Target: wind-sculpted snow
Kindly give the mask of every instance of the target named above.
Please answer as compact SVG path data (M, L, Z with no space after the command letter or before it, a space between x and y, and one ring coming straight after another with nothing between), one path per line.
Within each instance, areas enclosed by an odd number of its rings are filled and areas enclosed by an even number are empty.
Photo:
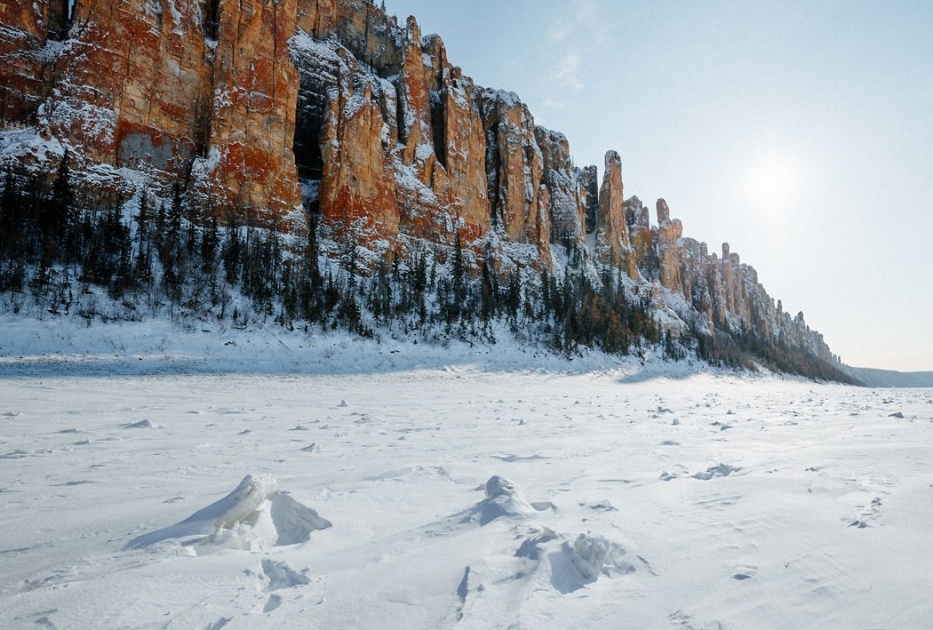
M533 563L537 571L546 571L551 585L562 594L572 593L597 580L600 576L615 577L634 572L636 568L624 560L625 550L619 545L599 535L587 534L580 534L572 541L544 527L544 529L525 540L516 552L515 556L527 558Z
M509 481L495 474L485 484L486 499L480 502L470 513L469 520L477 520L482 526L498 518L503 517L524 518L532 514L536 510L524 498L519 490Z
M184 543L209 548L213 546L251 548L257 544L266 544L275 546L296 544L308 541L312 532L330 527L331 523L321 517L313 510L295 500L288 495L277 491L275 479L247 475L230 494L193 514L183 521L170 527L137 537L127 544L127 549L141 549L169 539L188 539Z
M371 354L347 347L333 361L371 366L348 374L218 374L85 376L0 368L0 498L4 520L0 545L0 627L7 628L377 628L381 629L602 628L784 629L789 628L927 628L932 617L933 491L933 390L874 390L762 377L633 371L633 367L573 374L514 368L484 371L466 363L379 372Z

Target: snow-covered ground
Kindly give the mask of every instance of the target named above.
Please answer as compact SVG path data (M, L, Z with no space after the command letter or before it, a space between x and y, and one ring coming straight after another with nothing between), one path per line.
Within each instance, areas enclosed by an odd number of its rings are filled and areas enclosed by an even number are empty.
M3 628L729 628L930 628L933 615L933 389L876 390L697 371L696 366L604 360L585 356L572 363L522 352L507 344L491 348L413 346L265 331L174 331L156 324L92 326L9 320L0 323L0 622Z

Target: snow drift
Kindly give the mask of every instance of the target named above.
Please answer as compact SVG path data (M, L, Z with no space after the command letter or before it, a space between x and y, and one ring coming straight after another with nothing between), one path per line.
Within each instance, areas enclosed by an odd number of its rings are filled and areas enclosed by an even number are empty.
M521 491L510 481L498 475L494 475L485 483L485 492L486 498L475 506L466 517L465 522L473 522L478 521L481 525L485 525L500 517L524 518L536 512L541 512L555 507L551 502L535 502L529 503L524 497Z
M203 551L220 548L230 548L250 550L261 550L269 547L299 544L309 540L311 532L331 527L331 523L318 515L316 511L295 500L289 495L276 489L276 481L268 477L247 475L232 492L223 498L196 512L186 519L172 526L137 537L126 545L126 549L140 549L171 539L183 539L182 544L186 546L197 546Z

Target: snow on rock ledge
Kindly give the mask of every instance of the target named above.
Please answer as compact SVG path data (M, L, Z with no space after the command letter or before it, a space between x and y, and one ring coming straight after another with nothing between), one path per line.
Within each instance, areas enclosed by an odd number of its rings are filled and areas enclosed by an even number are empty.
M316 511L295 500L290 495L276 490L276 481L268 477L247 475L230 494L172 526L137 537L126 545L126 549L140 549L171 539L186 539L181 544L192 547L198 553L209 553L214 550L228 548L255 551L261 551L270 547L298 544L309 540L311 532L331 527L331 523L318 515Z

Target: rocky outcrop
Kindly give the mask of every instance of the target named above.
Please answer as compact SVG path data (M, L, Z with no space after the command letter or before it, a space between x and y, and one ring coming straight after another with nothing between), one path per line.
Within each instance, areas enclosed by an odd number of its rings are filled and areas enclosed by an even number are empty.
M7 120L34 121L41 131L79 149L79 158L94 163L149 172L164 184L193 174L218 208L234 206L250 209L257 218L274 226L300 204L292 145L298 82L285 45L295 28L296 0L268 3L257 0L223 3L188 0L155 3L144 0L127 0L116 5L102 0L76 1L65 43L54 41L57 20L52 17L23 24L15 39L26 43L12 56L4 54L0 69L2 85L35 83L40 88L24 90L19 103L4 109Z
M680 241L683 234L683 225L678 219L671 220L668 206L664 199L657 199L656 208L658 225L657 236L657 241L659 264L659 280L662 286L676 292L684 292L684 286L681 276L681 255L682 249Z
M459 68L449 65L443 43L439 37L431 36L425 45L426 57L432 62L424 67L429 79L431 135L435 158L430 185L441 205L458 225L458 230L467 242L478 242L488 233L491 222L485 165L477 156L485 155L485 128L474 100L476 89L471 79L464 76Z
M563 134L538 126L535 129L535 140L541 150L543 165L542 183L546 186L549 193L549 218L555 241L583 245L585 241L588 197L587 182L582 179L581 169L574 168L567 139Z
M372 241L394 237L398 234L400 215L397 203L392 154L387 150L383 108L391 106L394 92L378 81L358 81L361 74L355 58L334 40L326 44L307 41L300 44L293 43L293 53L302 70L301 83L306 94L319 95L315 100L302 102L301 115L317 122L312 133L321 135L305 143L315 150L311 156L303 155L303 175L317 183L317 194L314 199L328 226L344 233L353 232L363 246Z
M633 196L624 202L626 221L637 267L641 270L643 277L648 280L658 280L658 271L657 254L655 244L657 233L652 231L648 209L637 196Z
M680 289L688 304L701 316L696 323L710 333L714 331L713 308L713 293L709 285L706 270L708 256L706 244L691 238L679 239L679 249L677 253L675 263L677 267L676 281L680 282ZM663 257L660 269L664 269ZM661 231L659 226L659 235Z
M477 94L477 104L486 130L486 171L493 223L509 241L517 243L535 242L540 231L539 202L540 183L543 175L543 158L534 136L534 122L529 110L514 93L485 89Z
M254 0L128 0L117 5L99 0L78 0L73 19L61 14L63 3L37 2L28 8L3 5L0 66L4 120L35 123L38 131L73 148L79 174L95 164L145 173L156 185L167 186L181 180L188 192L223 218L230 214L288 231L302 231L294 211L302 201L300 181L310 208L319 211L334 238L390 249L401 239L422 239L450 247L458 234L474 253L486 251L491 237L520 265L550 266L550 243L558 232L583 244L587 211L595 215L589 185L596 171L574 169L564 136L536 130L531 112L514 94L479 88L449 61L439 36L423 37L413 17L402 27L368 0L283 0L271 3ZM67 42L58 43L68 23Z
M406 31L402 66L397 85L398 89L398 103L400 158L405 165L411 167L421 184L430 186L437 158L434 147L431 112L431 104L428 86L428 74L425 70L424 53L422 48L420 30L414 18L409 18Z
M295 33L297 0L270 2L259 0L241 0L238 4L227 2L219 3L216 46L208 43L214 50L213 92L208 143L208 160L218 157L217 163L208 172L211 182L219 182L228 202L263 213L271 224L301 203L292 148L295 130L295 111L299 84L296 71L291 62L287 42Z
M717 330L740 336L749 334L760 340L803 350L831 364L838 362L821 336L806 325L801 314L793 318L783 311L782 303L773 300L759 281L757 270L742 262L738 254L732 252L728 243L722 244L722 257L709 252L706 244L683 236L683 226L679 220L671 218L669 206L662 198L657 201L658 227L650 232L649 245L645 254L641 254L641 245L635 246L641 272L645 278L651 279L652 260L656 261L657 281L671 299L667 303L684 323L699 331L714 335ZM627 216L633 242L638 243L645 232L644 207L636 197L626 201Z
M414 17L401 24L370 0L148 0L77 0L70 16L67 1L0 3L0 123L74 155L74 170L90 191L147 182L158 188L181 182L194 206L297 234L305 230L305 210L320 215L324 235L337 245L361 245L373 262L409 247L432 246L442 261L459 241L474 272L486 258L501 266L549 269L567 259L557 253L563 246L578 264L619 268L627 278L625 290L655 298L655 307L674 315L664 320L714 335L720 330L778 340L831 357L820 336L769 298L755 272L724 244L721 258L685 234L663 199L657 202L657 227L651 227L648 210L636 196L624 201L621 157L614 151L607 152L601 183L595 166L575 168L566 136L536 125L530 109L513 93L480 87L449 62L442 38L423 35Z
M32 2L4 2L0 7L0 24L6 27L0 37L0 42L3 42L3 52L22 49L29 45L44 44L49 39L61 39L68 17L68 3L51 0L36 0ZM22 44L17 47L17 40L22 40Z
M597 222L596 243L597 257L602 263L616 265L623 269L631 279L637 280L639 275L630 241L625 214L623 190L621 158L617 152L611 150L606 154L603 182L599 192L599 209Z
M0 6L0 79L0 122L25 122L30 120L41 102L47 95L50 88L55 55L46 52L56 48L56 43L49 46L50 42L61 39L67 20L65 3L47 0L37 0L33 2L3 2Z
M390 74L398 74L402 64L404 30L399 28L396 18L388 15L369 0L299 0L297 23L298 30L320 41L335 36L357 60L368 66L383 70Z

